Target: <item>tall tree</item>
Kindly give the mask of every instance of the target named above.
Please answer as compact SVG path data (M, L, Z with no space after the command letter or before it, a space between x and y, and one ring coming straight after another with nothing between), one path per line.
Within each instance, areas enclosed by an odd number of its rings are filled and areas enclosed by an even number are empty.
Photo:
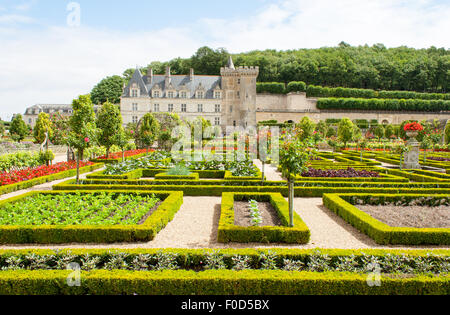
M158 137L160 130L160 125L158 121L152 113L147 113L141 120L138 126L138 130L136 134L136 137L138 141L142 146L146 147L148 152L149 149L155 142Z
M19 142L19 143L25 139L25 138L29 133L29 128L23 120L21 114L17 114L12 121L11 124L9 131L11 137L14 141Z
M109 102L105 102L99 110L97 119L96 124L100 131L98 138L98 143L106 148L106 156L109 157L110 150L111 146L119 144L117 142L118 138L115 137L121 130L123 122L121 113L119 107Z
M69 118L61 115L58 111L57 113L55 113L51 114L50 118L53 128L53 132L51 136L50 137L50 141L55 145L63 145L67 144L67 138L69 131Z
M89 95L83 95L73 101L72 106L73 110L73 114L70 118L69 122L70 130L68 137L68 143L72 148L76 149L77 163L77 169L76 182L79 183L79 177L80 173L79 171L80 161L83 156L84 150L90 147L96 143L98 131L96 127L96 121L93 105Z
M345 149L347 147L347 143L353 139L354 133L354 125L352 121L348 118L344 118L339 122L338 129L338 137L344 144Z
M48 133L49 140L52 137L53 133L53 126L50 117L47 113L41 112L38 116L35 126L33 130L33 135L37 143L41 144L45 141L46 137L46 133Z
M91 93L91 99L94 104L102 104L108 101L116 104L120 103L120 98L122 94L123 90L123 86L125 82L125 79L119 76L115 75L115 76L108 77L104 79L94 87Z

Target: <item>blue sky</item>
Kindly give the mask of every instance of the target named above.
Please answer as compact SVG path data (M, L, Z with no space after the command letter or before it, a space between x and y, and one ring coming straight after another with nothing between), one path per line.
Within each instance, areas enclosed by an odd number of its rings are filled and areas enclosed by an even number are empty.
M223 47L234 53L260 49L276 49L280 50L334 46L343 41L355 45L383 43L388 47L407 46L418 48L426 48L432 46L450 48L450 0L263 0L230 0L226 1L210 0L172 0L168 1L140 0L127 1L111 0L77 0L81 11L80 25L69 25L66 20L74 11L67 11L69 0L0 0L0 118L7 119L14 113L23 113L26 108L35 104L69 103L79 95L89 93L93 86L106 76L120 74L126 69L137 65L144 66L155 60L165 61L177 57L191 57L199 47L206 45L215 48Z

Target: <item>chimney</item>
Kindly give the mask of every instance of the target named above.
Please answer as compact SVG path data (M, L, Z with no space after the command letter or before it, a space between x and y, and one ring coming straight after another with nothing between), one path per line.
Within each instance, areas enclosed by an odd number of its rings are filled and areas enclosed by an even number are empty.
M147 78L147 83L150 84L154 83L153 82L153 69L150 67L148 67L147 76L148 80Z
M194 79L194 70L192 67L190 70L190 81L193 81Z
M168 65L166 68L166 72L165 76L166 76L165 80L165 84L166 88L171 84L171 75L170 68Z

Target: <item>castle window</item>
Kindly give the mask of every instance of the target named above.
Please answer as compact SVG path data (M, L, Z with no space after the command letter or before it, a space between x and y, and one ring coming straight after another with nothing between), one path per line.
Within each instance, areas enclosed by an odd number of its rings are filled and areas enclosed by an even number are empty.
M237 98L240 98L240 93L241 92L237 91Z
M132 97L136 98L137 96L138 98L138 90L137 89L133 89L132 92Z
M220 119L221 118L217 117L215 119L215 124L216 126L220 126Z
M30 126L32 123L32 119L30 117L29 122Z
M202 104L198 104L198 112L201 113L203 112L203 105Z
M239 84L241 84L241 79L238 79L237 82Z
M214 94L214 98L216 99L220 99L221 97L221 92L220 91L216 91Z
M174 93L175 92L172 91L168 92L168 98L174 98Z
M155 98L159 98L160 96L160 92L158 91L154 91L153 96Z
M198 91L200 92L197 92L197 98L201 99L204 98L204 93L202 91Z
M216 104L215 107L215 111L216 113L220 113L221 111L221 105L220 104Z
M169 104L168 107L168 112L173 112L174 110L174 105L173 104Z
M138 104L137 103L133 103L132 106L132 111L136 112L137 110L138 112Z
M154 112L160 112L160 109L159 104L154 104Z
M187 112L187 105L185 104L181 104L181 112Z
M137 116L133 116L132 118L132 122L135 124L137 124L139 120Z
M187 93L184 91L183 90L180 94L180 97L184 99L187 98Z
M230 113L234 112L233 111L233 106L230 106Z

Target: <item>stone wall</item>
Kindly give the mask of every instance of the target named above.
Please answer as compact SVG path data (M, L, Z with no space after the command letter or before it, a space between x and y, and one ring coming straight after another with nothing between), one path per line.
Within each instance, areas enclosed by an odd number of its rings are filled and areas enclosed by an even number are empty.
M347 117L352 120L361 119L371 120L376 118L380 123L399 124L406 120L432 120L436 119L443 120L450 120L450 113L405 112L348 111L330 110L317 110L317 99L313 98L307 98L305 93L291 93L286 95L278 94L257 94L257 121L277 120L278 122L293 121L300 121L302 117L307 116L316 121L331 119L338 119Z

